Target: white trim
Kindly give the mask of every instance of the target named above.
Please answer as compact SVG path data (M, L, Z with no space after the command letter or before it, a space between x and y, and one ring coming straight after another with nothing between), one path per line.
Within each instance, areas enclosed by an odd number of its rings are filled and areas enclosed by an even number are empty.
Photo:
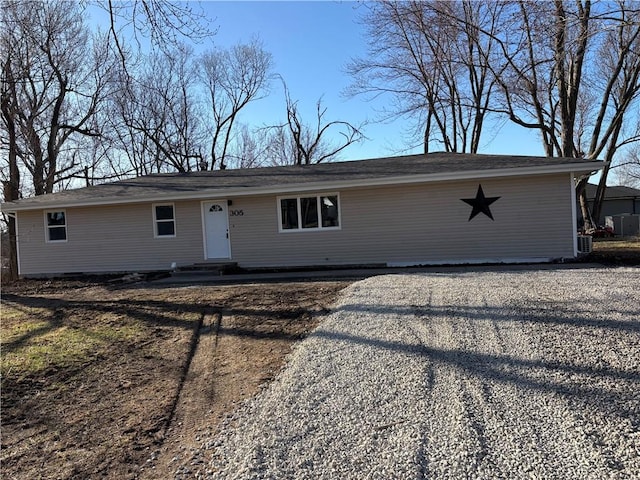
M596 171L604 167L606 162L597 167L592 162L583 164L584 169L580 169L580 164L564 164L541 166L468 171L389 177L372 178L353 180L293 184L264 187L234 187L218 189L204 189L180 194L173 191L161 194L120 199L116 199L112 197L55 203L49 203L43 202L36 205L13 205L5 210L4 206L0 204L0 211L13 212L27 210L39 210L47 208L65 208L86 206L128 204L185 200L202 200L208 198L222 198L246 196L276 194L298 193L326 190L336 190L350 188L438 182L445 181L456 181L534 175L541 175L559 173L576 173Z
M173 238L177 238L177 228L176 213L175 204L172 202L166 202L164 203L160 202L158 203L153 203L152 206L153 226L153 230L154 238L160 239ZM173 218L170 220L158 220L156 217L156 207L161 207L164 206L172 206ZM173 235L159 235L157 227L159 222L162 223L169 223L170 221L173 222L174 231Z
M203 254L203 258L206 262L207 258L207 249L206 226L206 221L204 209L204 203L208 200L204 200L200 202L201 206L200 211L201 209L201 222L202 236Z
M228 199L208 199L201 201L201 215L203 239L203 257L205 261L214 260L218 258L221 259L232 259L232 247L230 239L231 235L229 221L229 210ZM207 203L224 203L226 206L226 213L227 211L226 219L227 241L227 245L228 257L218 257L212 258L208 257L206 229L206 218L204 204Z
M22 275L21 274L21 264L19 239L20 239L19 233L18 220L18 216L19 215L15 214L15 230L16 240L15 238L16 250L17 264L18 276Z
M577 203L575 179L574 173L572 172L569 179L570 181L570 193L572 214L572 228L573 250L573 256L576 257L578 256L577 226Z
M276 203L278 223L278 233L290 233L330 231L337 231L342 229L341 201L339 192L324 192L322 193L312 193L293 195L284 195L276 197ZM338 222L338 226L326 227L322 227L322 215L321 211L320 198L332 196L337 197L338 205L337 204ZM300 198L310 198L315 196L318 216L318 227L310 228L302 228L302 222L301 203ZM296 201L298 219L299 221L298 228L292 229L282 229L282 222L281 201L287 199L295 199Z
M67 243L69 235L68 228L68 221L67 217L66 210L62 208L55 209L50 209L44 210L43 214L43 218L45 230L45 243L52 244L63 243ZM49 225L48 220L48 213L57 213L62 212L64 216L65 225ZM50 228L60 228L64 226L65 234L65 238L62 240L50 240Z

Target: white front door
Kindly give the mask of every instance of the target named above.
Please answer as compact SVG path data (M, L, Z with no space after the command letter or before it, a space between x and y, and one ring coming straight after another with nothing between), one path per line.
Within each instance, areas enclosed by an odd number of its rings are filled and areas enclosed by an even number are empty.
M207 201L202 203L203 213L205 252L205 259L226 259L230 258L229 226L228 221L227 200L217 200L215 201Z

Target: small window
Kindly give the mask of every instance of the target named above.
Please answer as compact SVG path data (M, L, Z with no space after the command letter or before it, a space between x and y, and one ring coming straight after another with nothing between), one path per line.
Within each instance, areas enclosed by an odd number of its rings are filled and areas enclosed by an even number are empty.
M46 213L47 239L48 242L62 242L67 241L66 211L51 211Z
M336 229L340 229L339 210L339 198L337 194L327 195L305 196L279 199L280 227L280 231L305 230Z
M156 237L175 237L176 233L175 225L174 204L167 204L165 205L154 205L154 212L155 234Z

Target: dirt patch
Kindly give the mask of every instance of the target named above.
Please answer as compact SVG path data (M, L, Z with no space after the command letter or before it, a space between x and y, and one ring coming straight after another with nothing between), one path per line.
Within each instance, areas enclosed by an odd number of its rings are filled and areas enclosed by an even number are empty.
M640 265L640 237L628 237L626 238L602 238L593 240L593 251L585 257L586 261L599 263L610 266L622 266L627 265L631 266Z
M11 479L171 478L176 465L191 457L203 430L215 431L218 420L276 375L294 343L306 335L317 324L317 313L329 307L346 282L305 282L254 285L157 288L149 284L138 286L117 286L99 281L31 281L3 287L2 321L2 476ZM196 337L204 354L193 356ZM191 378L184 377L188 368Z

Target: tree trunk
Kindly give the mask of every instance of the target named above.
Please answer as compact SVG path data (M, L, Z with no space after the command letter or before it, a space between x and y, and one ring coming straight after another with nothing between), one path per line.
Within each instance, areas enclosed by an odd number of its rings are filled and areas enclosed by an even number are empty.
M606 184L607 179L610 166L608 163L603 169L600 179L599 183L596 190L596 194L593 202L592 211L593 218L596 223L598 223L602 212L602 208L607 185Z
M581 211L584 223L583 228L585 231L590 229L594 227L594 224L586 195L586 186L588 182L588 177L583 177L585 178L580 179L576 187L576 195Z
M10 58L7 59L4 66L4 79L6 83L2 93L0 108L1 113L6 126L8 138L8 148L9 180L4 182L4 198L5 202L10 202L19 199L20 183L20 173L17 161L17 143L16 130L14 118L15 112L15 85L13 78L11 69ZM7 219L9 240L9 280L17 280L18 276L17 239L16 217L9 214Z
M17 238L16 219L14 215L8 213L7 217L7 221L9 241L9 281L14 281L18 279L18 269L17 246ZM5 200L7 201L13 189L10 182L5 182L4 189ZM16 198L12 200L18 199Z

